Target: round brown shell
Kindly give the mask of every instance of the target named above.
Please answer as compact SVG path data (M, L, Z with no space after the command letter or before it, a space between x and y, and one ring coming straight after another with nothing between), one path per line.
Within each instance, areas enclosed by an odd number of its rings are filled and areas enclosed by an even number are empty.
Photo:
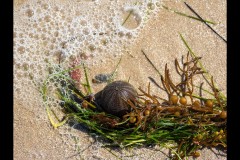
M102 91L98 92L95 96L96 103L107 113L115 115L120 117L127 113L128 112L130 112L130 107L127 102L127 100L131 100L133 103L137 96L137 92L132 85L127 82L123 81L114 81L106 86Z

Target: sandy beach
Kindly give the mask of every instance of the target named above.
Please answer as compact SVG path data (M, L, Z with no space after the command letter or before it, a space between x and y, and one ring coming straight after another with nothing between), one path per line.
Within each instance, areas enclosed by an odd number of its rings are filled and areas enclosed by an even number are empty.
M33 14L27 10L33 5L40 6L44 6L44 2L36 1L15 0L14 3L14 72L14 159L19 160L47 159L51 160L80 159L105 159L113 160L116 159L147 159L151 160L162 159L167 159L165 154L160 152L158 147L149 148L119 149L113 149L111 152L105 148L101 147L104 143L99 139L89 134L86 128L78 125L71 125L66 124L56 129L53 128L49 122L42 98L36 86L29 80L29 75L33 76L37 84L41 84L42 80L47 74L46 70L42 64L47 57L52 58L51 52L51 46L48 46L49 43L58 43L71 36L67 35L68 31L63 30L63 34L59 33L54 42L50 30L61 30L60 25L55 28L50 25L38 22L38 18L46 18L41 16L41 12L36 9ZM111 73L121 57L122 59L115 76L113 80L128 80L130 76L130 83L137 88L141 85L145 90L150 81L148 77L151 77L160 82L159 75L142 53L142 49L145 52L161 73L164 72L165 65L167 62L174 82L178 79L174 66L174 59L180 60L183 55L186 56L188 50L181 39L180 34L184 37L193 51L196 55L202 57L201 62L208 72L213 76L216 83L220 90L226 95L227 90L226 85L226 48L227 44L208 28L204 23L175 13L160 7L155 13L150 13L145 23L143 18L141 22L145 24L135 32L133 32L133 38L122 41L117 39L109 39L111 46L102 49L101 54L96 54L101 48L95 50L93 54L87 53L87 61L95 61L97 62L89 65L89 77L91 78L100 73ZM222 36L226 39L226 1L220 0L209 1L205 0L200 1L186 0L186 2L200 14L203 18L217 23L211 26ZM189 15L195 16L185 5L183 1L177 0L172 1L162 0L160 4ZM205 148L198 159L225 160L227 155L219 151ZM24 39L38 32L30 32L36 22L38 28L47 30L45 36L39 35L39 39ZM58 2L53 0L45 4L45 11L53 9L56 2L60 7L62 3L68 3L64 0ZM107 83L97 84L93 83L92 86L94 93L102 89ZM151 83L151 92L160 95L162 94L158 88ZM119 53L110 55L104 50L114 51L114 46ZM99 1L93 2L97 4L108 4L108 1ZM40 47L31 46L32 41L36 41L37 45L41 43ZM52 49L57 51L60 44L52 45ZM24 13L36 19L24 19ZM126 46L126 49L119 49L118 45ZM81 4L88 3L93 3L89 1L82 1ZM52 19L58 16L58 11L56 15L51 15ZM67 46L71 52L71 43ZM118 6L111 2L113 8ZM91 42L101 43L94 39ZM167 149L160 149L166 153ZM68 26L67 19L64 25ZM115 23L114 19L109 25ZM79 17L84 16L79 12ZM41 56L41 61L36 60ZM124 6L124 0L120 4ZM48 13L55 13L54 10ZM15 19L23 17L21 20ZM71 17L73 22L75 17ZM197 83L202 81L197 79ZM26 6L29 2L30 7ZM84 30L80 33L85 34ZM63 8L64 11L69 8ZM99 28L104 31L105 28ZM25 47L24 51L21 47ZM54 62L53 58L50 62ZM88 45L84 43L83 46Z

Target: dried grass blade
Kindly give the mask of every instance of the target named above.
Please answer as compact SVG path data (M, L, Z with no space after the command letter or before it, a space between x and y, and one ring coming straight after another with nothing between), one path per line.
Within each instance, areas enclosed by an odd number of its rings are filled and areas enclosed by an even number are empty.
M149 62L157 72L161 77L162 74L160 72L155 66L152 62L148 57L144 51L142 50L141 50L144 55Z
M151 81L152 82L159 88L165 91L165 89L160 86L152 77L148 77Z
M213 21L201 19L193 16L188 15L184 13L174 10L162 5L164 9L171 11L172 11L177 14L183 16L194 19L195 20L202 21L200 22L205 22L211 24L216 25L216 22L211 22Z
M197 17L209 28L219 37L225 42L227 43L227 40L226 40L218 33L209 25L206 23L207 22L203 20L201 16L192 9L192 7L191 7L185 2L184 1L185 4Z

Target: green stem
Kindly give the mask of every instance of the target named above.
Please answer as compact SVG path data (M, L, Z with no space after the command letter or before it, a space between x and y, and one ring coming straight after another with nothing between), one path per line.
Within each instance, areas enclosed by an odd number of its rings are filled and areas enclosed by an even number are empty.
M122 59L122 57L121 57L116 66L113 72L111 73L109 77L109 81L107 82L111 82L113 79L118 69L120 63Z
M83 67L85 75L86 82L87 84L88 91L91 95L92 91L89 81L87 71L85 66L83 62Z
M211 24L216 25L216 22L211 22L213 21L203 19L203 20L199 18L192 16L186 14L175 10L169 8L163 5L162 6L163 8L167 10L172 11L177 14L183 16L194 19L195 20L202 21L200 22L205 22Z

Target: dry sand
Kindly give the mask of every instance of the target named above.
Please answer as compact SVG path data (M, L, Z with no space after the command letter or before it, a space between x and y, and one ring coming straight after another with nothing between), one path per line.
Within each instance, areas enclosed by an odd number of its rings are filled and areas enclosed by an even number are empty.
M136 88L140 86L146 86L149 81L148 77L150 76L159 81L159 77L157 73L149 63L141 52L142 48L146 52L158 69L163 72L165 63L168 63L170 68L173 64L175 58L180 59L182 55L186 55L187 50L180 38L179 33L183 35L195 53L199 56L203 57L202 62L205 67L215 78L216 83L219 87L226 95L226 44L201 22L185 17L176 14L165 9L161 9L157 16L149 21L134 44L130 47L129 52L124 54L115 79L118 80L126 80L131 77L130 81ZM99 159L119 159L105 149L100 147L99 141L95 142L93 138L83 131L79 131L75 129L68 128L69 135L63 135L64 129L53 129L51 125L46 121L41 121L41 117L46 117L45 109L39 104L35 104L36 109L32 109L31 107L27 107L25 102L21 101L14 101L14 159L18 160L47 159ZM185 1L192 6L201 16L218 23L213 28L226 38L226 1L222 0L218 0L210 1L206 0L198 1L189 0ZM163 153L154 151L150 149L143 148L127 151L113 150L115 154L123 159L166 159ZM119 59L111 59L102 66L101 65L90 67L90 78L99 73L110 73ZM182 12L193 15L191 11L185 7L184 3L180 1L168 1L164 0L164 5ZM205 149L199 159L225 159L227 157L215 154L210 149ZM78 145L72 146L73 142L71 135L79 136ZM93 88L95 92L102 88L107 84L94 84ZM15 5L21 6L24 1L14 1ZM158 89L152 85L152 89L154 93L158 93ZM133 157L126 157L131 154L136 155ZM80 146L79 154L76 146ZM171 71L174 77L174 69ZM67 143L68 139L71 143ZM17 92L13 94L16 96Z

